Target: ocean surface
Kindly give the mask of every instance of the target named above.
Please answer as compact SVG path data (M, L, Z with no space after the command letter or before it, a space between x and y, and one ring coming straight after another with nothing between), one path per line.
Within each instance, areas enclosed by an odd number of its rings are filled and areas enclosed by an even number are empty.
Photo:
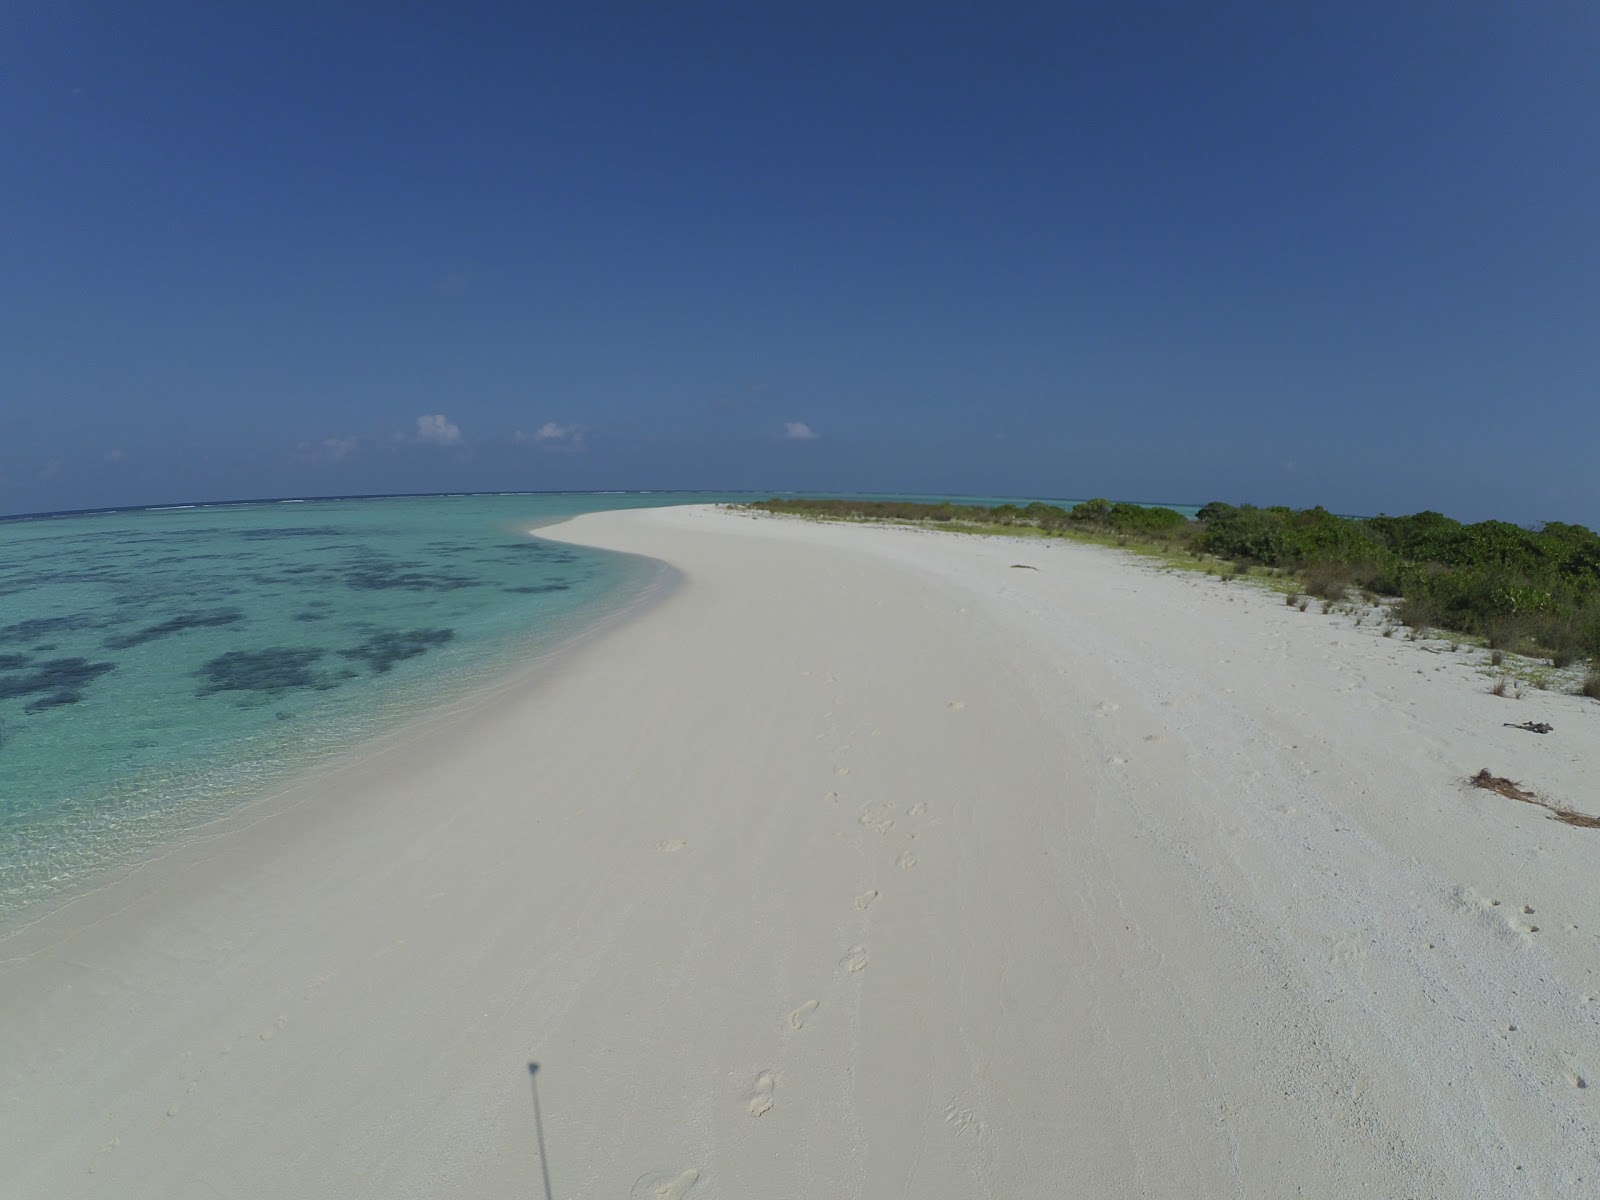
M658 568L641 560L541 541L526 530L586 511L749 498L722 493L459 496L228 503L0 521L0 916L78 889L96 872L130 861L368 738L531 660L642 594Z

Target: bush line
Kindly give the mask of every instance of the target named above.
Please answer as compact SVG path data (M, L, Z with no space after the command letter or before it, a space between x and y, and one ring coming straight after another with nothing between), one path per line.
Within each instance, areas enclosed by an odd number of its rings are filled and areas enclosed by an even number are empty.
M1430 510L1403 517L1344 518L1319 507L1301 509L1208 503L1190 520L1174 509L1092 499L1069 508L1043 503L995 506L860 500L776 498L749 506L759 510L838 519L899 521L991 528L1022 527L1057 536L1085 533L1143 542L1170 553L1208 554L1230 562L1239 574L1259 566L1289 573L1300 580L1300 593L1327 601L1344 600L1354 588L1370 596L1399 597L1396 616L1414 629L1435 629L1483 637L1490 648L1548 658L1557 669L1587 658L1594 664L1580 691L1600 700L1600 535L1582 526L1550 521L1532 529L1496 520L1465 524Z

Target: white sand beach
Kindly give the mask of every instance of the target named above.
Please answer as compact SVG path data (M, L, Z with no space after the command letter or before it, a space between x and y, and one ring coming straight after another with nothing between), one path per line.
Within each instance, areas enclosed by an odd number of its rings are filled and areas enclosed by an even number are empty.
M682 508L589 514L540 534L665 560L682 575L656 602L558 658L237 816L0 940L0 1195L7 1197L546 1197L556 1198L1387 1197L1586 1197L1600 1194L1600 834L1463 782L1484 766L1562 804L1600 813L1600 704L1567 695L1490 696L1477 652L1439 653L1238 583L1164 570L1101 547L852 526ZM1504 726L1531 719L1555 726L1543 736Z

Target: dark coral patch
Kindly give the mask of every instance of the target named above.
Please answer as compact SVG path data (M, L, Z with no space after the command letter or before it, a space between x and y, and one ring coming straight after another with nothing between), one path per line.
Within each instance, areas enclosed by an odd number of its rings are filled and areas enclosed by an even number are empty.
M430 572L404 569L407 564L370 562L348 569L344 574L345 583L354 590L371 591L396 589L415 592L430 591L447 591L480 586L480 581L471 577L443 572Z
M95 624L90 618L80 615L71 615L25 620L0 628L0 644L31 641L49 634L85 628Z
M504 547L508 554L508 561L516 561L532 556L556 563L567 563L576 561L577 555L568 548L556 546L552 542L531 541L511 543Z
M82 699L82 693L75 691L59 691L39 698L26 705L24 712L35 713L52 708L78 704Z
M503 590L509 593L518 594L543 594L570 590L572 585L563 581L537 586L524 586L508 587Z
M343 533L340 529L330 526L288 526L290 527L248 529L239 531L237 536L243 539L260 541L282 539L339 537Z
M0 699L49 693L76 693L101 675L115 669L116 664L109 662L94 663L80 657L39 661L28 674L0 679Z
M343 658L364 662L373 673L386 673L398 662L419 656L452 640L455 635L452 629L419 629L408 631L387 631L374 635L357 647L339 652Z
M322 649L290 647L250 651L231 651L208 661L196 672L206 680L197 694L204 696L226 691L248 691L274 693L300 688L315 687L324 682L310 669L325 653Z
M0 670L16 670L28 666L31 660L28 655L14 654L0 654Z
M245 619L244 614L236 609L224 609L206 613L182 613L172 618L130 633L106 638L103 644L109 649L126 649L191 629L219 627L239 623Z

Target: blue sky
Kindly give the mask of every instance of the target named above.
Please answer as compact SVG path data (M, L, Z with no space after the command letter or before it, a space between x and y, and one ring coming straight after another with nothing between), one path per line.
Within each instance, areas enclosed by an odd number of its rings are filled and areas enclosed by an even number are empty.
M1284 3L363 5L18 3L0 14L0 512L250 496L514 488L834 489L1245 501L1600 523L1600 7L1577 3Z

